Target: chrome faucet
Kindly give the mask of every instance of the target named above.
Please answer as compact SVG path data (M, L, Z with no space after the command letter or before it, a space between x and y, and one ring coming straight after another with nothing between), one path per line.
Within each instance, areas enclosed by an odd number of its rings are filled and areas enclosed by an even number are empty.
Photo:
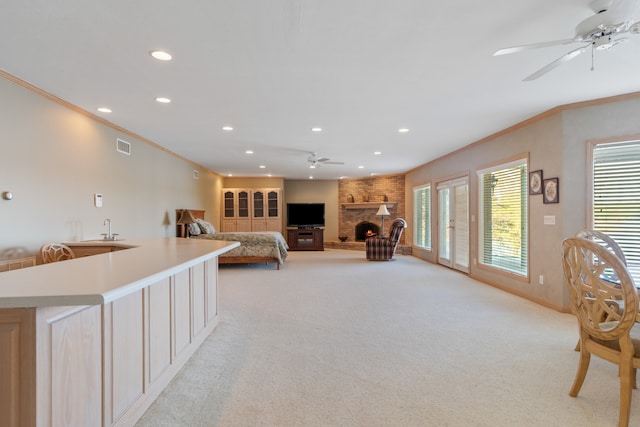
M106 234L102 233L101 235L104 236L103 240L108 240L113 241L111 240L116 240L116 236L119 234L112 234L111 227L111 220L107 218L104 222L103 225L108 225L108 233Z

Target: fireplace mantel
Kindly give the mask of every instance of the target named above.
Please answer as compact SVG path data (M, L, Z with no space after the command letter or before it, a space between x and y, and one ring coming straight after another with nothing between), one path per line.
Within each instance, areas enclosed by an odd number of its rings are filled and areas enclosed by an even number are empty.
M378 209L381 204L385 204L388 209L396 208L397 202L366 202L364 203L342 203L342 207L346 209Z

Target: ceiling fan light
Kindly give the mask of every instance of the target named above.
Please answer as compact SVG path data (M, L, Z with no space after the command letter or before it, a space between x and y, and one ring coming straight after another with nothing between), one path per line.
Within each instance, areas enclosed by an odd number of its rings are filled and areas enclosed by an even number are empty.
M629 32L633 34L640 34L640 22L636 22L629 28Z

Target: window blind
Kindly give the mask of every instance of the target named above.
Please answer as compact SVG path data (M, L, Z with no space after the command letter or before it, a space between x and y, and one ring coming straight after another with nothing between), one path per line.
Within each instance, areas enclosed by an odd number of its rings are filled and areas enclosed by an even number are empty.
M599 144L594 146L593 153L593 228L607 234L617 242L625 254L629 270L637 285L640 285L640 140L631 142Z
M431 249L431 188L429 184L425 186L414 189L414 235L414 241L416 246L423 247L427 249Z
M479 232L479 263L523 276L528 276L528 222L527 170L526 159L478 172L480 209Z

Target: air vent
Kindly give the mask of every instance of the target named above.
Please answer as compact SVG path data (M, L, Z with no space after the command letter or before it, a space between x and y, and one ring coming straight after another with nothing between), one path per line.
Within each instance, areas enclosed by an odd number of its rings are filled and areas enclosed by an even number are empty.
M193 179L199 179L199 171L197 170L193 170Z
M124 154L129 155L131 154L131 144L128 142L121 139L117 138L117 151Z

